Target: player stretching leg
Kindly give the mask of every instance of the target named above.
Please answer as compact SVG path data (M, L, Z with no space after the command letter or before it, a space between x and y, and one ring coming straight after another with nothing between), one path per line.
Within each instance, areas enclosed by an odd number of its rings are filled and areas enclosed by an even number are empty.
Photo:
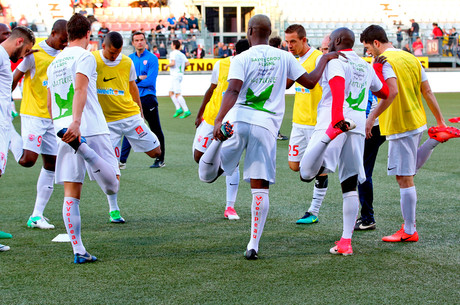
M356 190L357 184L365 181L363 158L365 134L366 112L369 89L381 98L386 98L388 94L388 88L384 83L381 74L381 69L384 59L379 58L374 65L375 70L355 53L352 49L355 39L354 33L346 28L339 28L331 33L329 47L329 51L340 51L344 53L347 59L339 59L330 61L325 69L321 82L323 93L318 108L317 124L313 135L300 164L300 173L302 179L311 181L319 172L321 168L326 172L334 172L338 165L343 197L343 229L341 238L330 251L332 254L353 255L351 240L356 219L359 209L359 198Z
M256 15L249 20L247 35L251 48L233 59L228 76L229 84L223 99L220 110L215 120L213 135L217 140L212 143L199 162L199 176L202 181L211 182L224 172L228 175L232 174L239 163L244 150L246 150L243 175L245 181L250 182L252 195L251 224L251 236L244 255L246 259L253 260L258 258L259 243L269 210L269 185L275 183L276 163L276 140L278 131L284 115L284 95L287 78L297 81L303 86L310 89L314 87L320 78L326 64L330 59L339 57L337 53L333 53L323 56L313 73L308 74L292 54L269 46L268 41L271 31L271 23L268 17L261 15ZM223 142L227 137L222 133L222 122L229 120L233 125L234 135ZM227 123L223 125L226 132ZM269 65L271 69L265 69Z
M214 66L210 86L206 92L201 106L198 112L195 124L197 128L193 146L194 150L194 158L197 164L213 140L213 134L214 122L221 105L223 95L227 89L228 85L227 79L231 61L233 57L229 57L219 61ZM238 166L231 176L226 176L226 192L227 202L224 217L230 220L238 220L239 218L234 208L238 190L240 175ZM250 48L247 39L241 39L236 44L236 55Z
M110 32L106 36L102 46L102 50L94 51L93 54L97 63L97 86L98 98L109 128L111 141L116 157L119 158L120 154L121 141L124 136L129 140L134 150L144 152L153 159L161 155L160 144L157 138L147 126L143 120L141 100L140 100L138 88L136 84L136 72L132 60L121 53L123 45L123 37L117 32ZM109 218L112 223L123 223L126 221L121 217L117 199L118 193L107 195L109 203Z
M78 264L96 261L96 258L88 253L82 242L81 235L80 196L87 167L90 180L96 180L105 194L112 195L118 192L119 182L116 178L119 174L118 163L111 146L109 131L100 105L97 99L97 91L96 87L97 75L96 69L97 65L94 56L86 50L90 40L91 26L87 18L79 14L74 14L67 24L69 44L54 60L50 65L47 72L48 78L48 108L53 120L55 131L62 140L58 144L58 150L56 164L56 183L64 185L63 219L74 253L74 262Z

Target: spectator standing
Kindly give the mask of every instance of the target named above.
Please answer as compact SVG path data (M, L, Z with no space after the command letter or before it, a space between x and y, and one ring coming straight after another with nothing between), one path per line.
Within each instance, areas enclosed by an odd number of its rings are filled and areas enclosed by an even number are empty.
M171 41L178 40L177 33L176 35L175 30L176 29L172 28L171 27L170 32L168 36L168 42L169 44L173 42Z
M398 26L397 29L396 33L397 41L397 48L400 49L401 49L403 38L403 36L402 31L400 26Z
M413 50L415 56L422 56L423 50L423 44L420 37L417 37L412 46Z
M99 49L103 48L102 47L102 44L104 40L106 35L110 32L110 29L107 27L105 22L102 22L101 27L98 32L99 42Z
M419 24L415 22L415 20L414 19L410 19L411 24L411 28L409 30L409 35L411 39L411 42L412 44L419 35Z
M163 24L163 20L160 19L158 24L155 29L156 35L156 44L159 45L162 43L166 43L166 38L164 34L166 30L166 28Z
M160 58L162 59L166 59L168 53L164 43L161 43L158 49L159 55L160 53Z
M443 35L443 31L441 29L436 22L432 23L433 28L432 32L433 38L438 40L438 54L442 54Z
M233 43L230 43L228 46L228 56L234 56L235 54L235 47Z
M26 18L25 19L25 15L21 15L21 17L18 22L18 25L21 26L28 27L28 22Z

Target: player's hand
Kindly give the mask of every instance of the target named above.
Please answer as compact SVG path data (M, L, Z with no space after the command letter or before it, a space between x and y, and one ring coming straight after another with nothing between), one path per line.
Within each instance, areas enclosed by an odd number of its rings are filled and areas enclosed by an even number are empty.
M382 65L387 62L387 58L384 56L380 56L373 58L373 64L380 64Z
M198 128L201 123L203 120L203 119L202 115L197 115L195 122L195 127Z
M221 129L222 123L219 123L214 125L213 135L213 139L217 139L221 141L225 140L225 138L223 134L222 133Z
M28 51L24 56L25 57L39 51L38 49L32 49Z
M147 75L140 75L139 78L141 80L143 80L147 78Z
M325 57L327 61L331 61L330 60L339 58L339 56L343 57L343 58L347 59L346 55L344 53L335 51L334 52L330 52L326 54L323 55L323 57Z
M76 138L77 138L80 140L81 135L80 132L80 124L76 122L72 122L69 126L68 129L64 135L63 134L62 141L68 143L72 141Z
M375 120L370 114L368 118L366 121L366 125L365 130L366 138L368 139L372 137L372 132L371 132L375 122Z
M333 127L336 128L340 129L345 132L349 130L349 125L344 121L346 120L340 120L340 121L336 123Z

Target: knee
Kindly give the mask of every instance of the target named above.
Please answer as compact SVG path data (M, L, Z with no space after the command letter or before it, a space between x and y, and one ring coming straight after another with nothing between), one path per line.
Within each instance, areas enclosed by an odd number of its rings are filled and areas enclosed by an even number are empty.
M356 175L346 179L346 180L341 183L342 191L342 193L347 193L352 191L356 191L356 188L358 180L358 175Z
M112 195L118 193L119 189L119 180L117 179L113 179L115 180L111 183L106 185L105 188L104 193L107 195Z
M301 181L309 183L310 182L315 178L316 174L312 173L302 169L303 168L299 168L300 174L300 179Z
M203 154L203 153L197 150L194 150L194 159L196 163L199 163L200 160Z
M21 166L28 168L33 166L35 164L35 160L33 160L25 158L21 158L18 162Z
M292 171L298 172L300 169L299 162L293 162L289 161L289 166Z

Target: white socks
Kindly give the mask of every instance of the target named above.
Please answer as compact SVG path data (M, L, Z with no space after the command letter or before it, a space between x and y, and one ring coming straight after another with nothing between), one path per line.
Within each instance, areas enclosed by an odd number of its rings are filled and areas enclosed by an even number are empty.
M63 217L65 226L70 239L74 254L85 254L86 250L82 243L81 238L81 219L80 215L79 206L80 200L75 198L69 197L65 197L63 207Z
M434 149L440 142L434 139L429 138L418 148L417 153L416 171L418 171L426 162L430 157Z
M33 214L32 212L32 217L36 217L38 216L42 217L45 208L53 192L54 188L54 184L55 172L47 170L42 167L37 183L37 192L35 204Z
M11 124L11 131L10 129L11 136L9 148L13 154L15 160L17 161L18 163L21 158L23 154L23 143L22 138L17 132Z
M236 200L238 189L240 177L239 166L237 166L234 172L231 176L227 176L226 179L226 185L227 189L226 196L226 208L231 207L233 208Z
M308 212L316 216L318 216L321 205L327 192L327 187L325 188L317 188L315 184L314 189L313 196L310 207L308 210Z
M115 210L119 210L119 208L117 202L117 193L115 194L107 195L107 197L109 205L109 212L111 212Z
M220 150L223 143L217 140L213 140L209 147L206 151L202 156L199 162L199 166L198 171L200 180L204 182L210 183L214 181L218 177L221 161L220 154Z
M321 141L314 145L309 149L307 148L300 162L300 176L305 180L312 180L317 175L321 168L323 164L323 157L326 149L331 140L325 133L322 137Z
M352 191L343 194L343 229L342 238L351 239L352 237L356 219L359 211L359 199L357 191Z
M416 209L417 197L416 190L415 186L407 188L400 188L400 197L401 197L400 201L401 209L404 221L404 232L411 235L415 233L416 229Z
M101 188L103 192L107 195L116 194L119 188L119 182L116 176L115 169L107 162L102 158L91 148L86 144L82 143L77 151L77 154L80 154L89 165L93 176Z
M182 95L179 95L179 97L177 97L177 100L181 107L184 111L184 112L189 111L189 110L187 106L186 102Z
M251 235L250 240L247 246L247 250L253 249L258 252L259 241L262 234L263 230L265 224L269 209L269 189L251 189L253 195L251 212L252 221L251 219Z
M177 98L176 98L174 94L172 97L171 95L171 99L177 111L178 110L180 109L180 105Z

